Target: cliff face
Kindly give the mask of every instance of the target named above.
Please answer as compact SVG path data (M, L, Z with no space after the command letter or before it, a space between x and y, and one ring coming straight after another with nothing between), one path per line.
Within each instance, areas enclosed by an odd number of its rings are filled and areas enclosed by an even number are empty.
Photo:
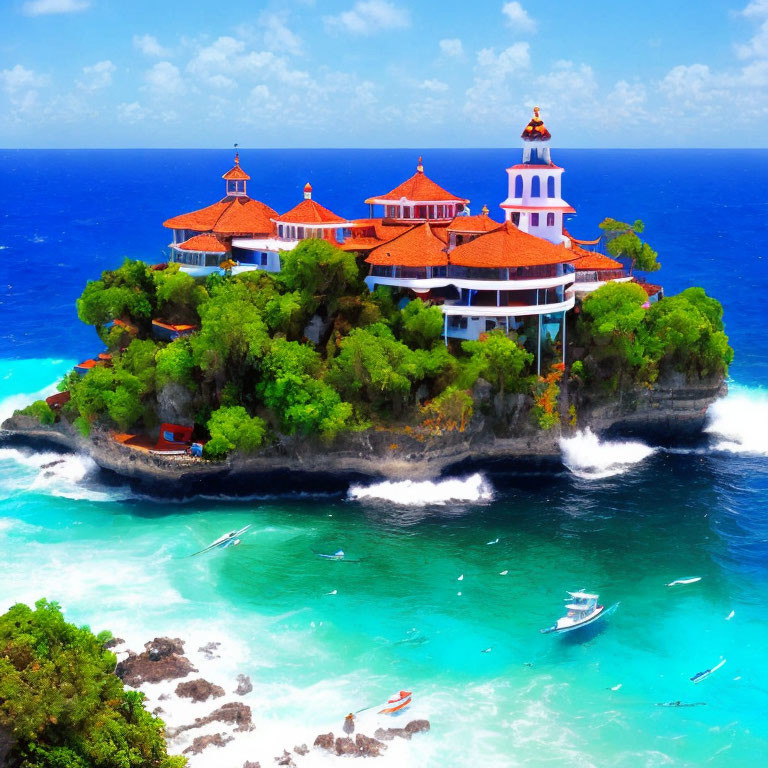
M87 440L78 434L64 421L48 427L20 414L9 418L2 426L7 433L4 439L26 442L46 441L89 454L99 466L125 477L170 492L192 493L204 489L252 489L256 476L290 472L292 485L301 474L352 475L398 479L432 479L453 465L470 460L560 456L559 440L587 427L601 435L630 435L667 443L700 435L709 405L727 392L722 378L689 382L682 377L669 377L651 388L637 387L607 399L586 391L563 388L560 398L561 425L544 432L530 419L531 398L523 395L508 395L503 402L482 387L475 390L476 412L466 430L419 438L401 431L371 429L339 435L334 441L294 436L282 438L255 456L234 456L219 463L184 457L167 457L141 452L113 442L107 432L95 430ZM569 425L568 405L576 408L576 425Z

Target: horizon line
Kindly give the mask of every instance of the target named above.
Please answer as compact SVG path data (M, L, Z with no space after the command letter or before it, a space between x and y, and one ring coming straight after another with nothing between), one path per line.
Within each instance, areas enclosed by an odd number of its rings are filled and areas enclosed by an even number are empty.
M435 147L413 146L388 147L384 146L358 147L339 146L264 147L238 145L237 151L402 151L447 151L516 150L520 148L518 145L458 147L447 146ZM102 147L98 146L80 147L48 147L34 146L28 147L0 146L0 151L133 151L137 150L160 151L228 151L235 147L205 147L153 146L149 147L137 146ZM559 146L552 147L557 150L600 151L707 151L739 152L762 151L768 150L768 146L743 147L736 149L731 147L707 146L676 147L672 146L657 147L637 146L596 147Z

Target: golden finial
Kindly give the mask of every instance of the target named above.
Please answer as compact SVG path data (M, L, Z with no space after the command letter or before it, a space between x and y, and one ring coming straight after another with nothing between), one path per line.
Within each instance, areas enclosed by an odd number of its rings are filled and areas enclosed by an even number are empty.
M422 156L419 156L418 161L417 168L417 172L423 173L424 168L423 170Z
M488 216L489 212L487 205L484 205L482 209L482 213L484 216Z

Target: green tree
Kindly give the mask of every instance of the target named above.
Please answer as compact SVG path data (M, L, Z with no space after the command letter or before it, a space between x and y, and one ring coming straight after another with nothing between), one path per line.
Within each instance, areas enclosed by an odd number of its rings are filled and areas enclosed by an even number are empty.
M99 330L108 323L117 318L127 318L140 324L146 331L156 306L155 287L146 264L140 261L126 259L121 267L115 270L103 272L100 280L88 282L81 296L76 302L79 319L84 323L96 326Z
M157 308L158 314L167 322L196 324L198 321L197 308L207 297L206 290L189 275L180 271L180 264L171 263L166 269L149 271L154 283Z
M443 315L439 307L426 305L422 300L418 298L408 303L401 311L402 325L401 337L412 349L428 349L441 339L444 323Z
M55 412L52 410L45 400L37 400L32 403L23 409L15 412L32 417L44 425L49 425L54 423L56 416Z
M483 340L462 342L462 349L471 356L469 366L470 370L490 382L502 397L506 391L519 388L521 383L520 374L533 359L533 355L527 351L501 329L497 329L488 333Z
M266 433L266 426L263 420L257 417L251 417L242 406L222 407L213 411L207 423L207 427L211 437L204 447L204 452L207 458L222 458L230 452L235 451L244 454L255 453L263 443Z
M667 297L651 306L647 316L649 337L652 341L655 361L660 365L668 364L690 376L706 376L725 373L733 358L733 351L723 330L722 317L722 308L717 301L706 296L703 289L689 289L676 296Z
M171 382L181 384L194 392L197 386L194 377L195 363L189 339L180 337L170 343L156 352L156 385L159 390Z
M591 354L593 364L601 365L605 370L592 370L595 380L611 379L614 389L623 380L652 379L648 330L645 322L647 311L643 306L647 301L647 295L643 288L634 283L616 283L610 282L588 295L583 302L579 331Z
M298 292L306 319L310 318L322 304L325 308L328 315L333 314L336 310L336 305L340 297L350 294L359 294L362 289L362 285L355 255L338 249L325 240L308 239L302 241L297 247L281 256L282 264L280 279L289 290Z
M34 611L22 604L13 605L0 619L0 727L9 731L17 742L12 760L25 768L180 768L187 764L184 757L168 757L164 736L164 724L144 709L143 694L124 690L122 682L113 673L116 661L115 655L104 648L109 632L96 636L86 627L79 628L66 622L57 603L39 600Z
M269 353L265 357L262 364L263 380L258 388L265 404L277 414L281 421L282 429L289 434L297 432L306 434L315 433L331 436L351 426L352 408L350 404L342 402L339 393L322 380L322 362L318 353L307 345L278 338L273 343Z
M646 242L642 241L638 235L644 231L644 225L641 220L637 220L631 225L611 218L607 218L599 225L605 234L608 252L615 257L629 258L637 269L650 272L659 270L661 266L657 259L658 255Z

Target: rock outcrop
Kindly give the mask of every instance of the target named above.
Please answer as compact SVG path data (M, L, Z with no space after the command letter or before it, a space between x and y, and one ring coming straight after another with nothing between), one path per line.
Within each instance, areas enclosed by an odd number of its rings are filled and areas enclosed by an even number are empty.
M233 736L224 736L220 733L196 737L190 746L183 750L183 754L191 754L196 755L201 753L209 746L213 746L222 747L234 740Z
M237 702L231 702L223 705L206 716L196 718L194 723L173 728L168 728L166 732L169 737L173 738L187 731L201 727L213 722L219 722L235 726L234 730L240 732L253 730L251 709L247 705Z
M188 698L195 702L203 702L212 697L217 698L225 695L224 689L203 679L187 681L178 684L175 690L176 695L183 698Z
M157 638L145 644L145 651L139 654L129 652L128 656L117 664L115 672L127 685L136 688L145 683L155 683L185 677L192 672L197 671L189 660L183 655L184 649L184 642L178 638Z
M237 675L237 686L234 692L236 695L243 696L249 693L254 689L249 676L241 674Z
M315 739L313 746L328 751L334 751L335 739L333 732L330 732L326 734L319 734Z

